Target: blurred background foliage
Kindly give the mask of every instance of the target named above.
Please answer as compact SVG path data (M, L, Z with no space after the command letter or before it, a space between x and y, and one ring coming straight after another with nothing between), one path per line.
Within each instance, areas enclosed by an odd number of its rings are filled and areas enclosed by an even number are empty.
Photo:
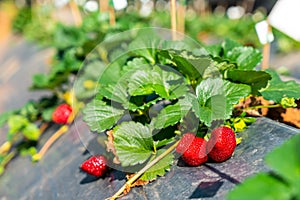
M261 48L261 45L257 38L254 27L256 23L265 19L277 0L264 1L260 0L229 0L225 1L207 0L180 0L176 3L186 6L185 19L185 34L202 43L209 44L216 43L225 38L236 40L243 44ZM82 29L92 29L97 27L98 32L107 32L108 28L112 33L128 29L153 26L159 27L170 28L170 8L169 1L163 0L115 0L111 2L115 9L117 25L112 27L108 24L109 18L108 13L99 12L98 7L99 0L77 0L74 2L78 5L82 17L86 19ZM13 18L12 27L15 33L22 34L28 39L33 40L42 45L52 46L55 38L55 34L60 28L59 24L70 25L74 24L74 20L70 8L70 4L68 0L54 0L50 1L44 0L17 0L13 1L5 0L0 1L1 9L11 13L15 13ZM283 34L275 29L272 29L276 39L273 44L275 52L286 53L300 48L300 43Z

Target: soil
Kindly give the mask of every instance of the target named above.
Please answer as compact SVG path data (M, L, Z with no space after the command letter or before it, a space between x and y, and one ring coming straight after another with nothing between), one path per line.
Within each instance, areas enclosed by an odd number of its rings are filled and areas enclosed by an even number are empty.
M297 100L296 103L297 103L297 107L295 108L286 108L288 109L280 108L274 108L268 109L267 114L266 112L266 117L289 125L298 128L300 128L300 100Z

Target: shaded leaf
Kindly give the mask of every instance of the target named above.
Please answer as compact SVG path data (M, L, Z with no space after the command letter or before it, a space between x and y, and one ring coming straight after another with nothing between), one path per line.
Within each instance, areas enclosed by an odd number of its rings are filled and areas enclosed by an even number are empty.
M182 100L173 105L169 105L162 109L156 117L152 119L151 124L155 127L153 128L160 129L165 128L169 126L174 125L182 120L191 108L191 104L192 103Z
M164 146L169 144L175 141L175 138L173 137L171 138L167 138L162 140L154 141L154 144L157 149Z
M251 86L251 93L256 96L257 96L261 95L259 91L264 88L267 87L268 83L268 82L271 78L271 76L267 73L263 71L245 70L229 70L225 72L224 78L233 82L238 83L246 84L250 86Z
M198 57L189 52L185 51L174 51L171 50L167 51L160 51L159 54L164 57L168 59L172 62L172 64L176 66L180 72L186 75L191 79L194 80L199 79L207 68L212 62L211 58L207 56L200 56Z

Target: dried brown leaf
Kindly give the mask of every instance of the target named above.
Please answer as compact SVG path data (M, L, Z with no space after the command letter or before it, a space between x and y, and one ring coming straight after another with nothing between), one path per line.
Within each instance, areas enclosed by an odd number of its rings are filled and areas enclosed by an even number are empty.
M115 157L114 156L113 163L118 164L120 164L121 163L118 158L114 144L113 140L114 142L113 130L110 130L106 132L107 136L108 136L108 140L106 141L105 142L106 146L106 150L109 152L112 152Z
M282 116L284 121L287 122L288 122L293 124L299 128L300 128L300 109L294 108L287 108L285 113L282 113L281 116Z
M138 179L138 180L134 182L131 186L132 187L136 187L146 185L151 181L146 181ZM136 174L127 174L126 177L128 180L134 176Z

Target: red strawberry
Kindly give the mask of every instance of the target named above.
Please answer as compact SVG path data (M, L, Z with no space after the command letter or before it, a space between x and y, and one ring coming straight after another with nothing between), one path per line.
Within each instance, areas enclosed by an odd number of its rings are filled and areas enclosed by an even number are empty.
M195 137L195 138L192 142L187 148L184 152L182 156L183 161L187 164L191 166L198 166L204 163L208 160L208 157L206 152L206 148L207 142L202 138Z
M232 155L235 149L236 145L236 140L234 131L230 128L223 126L222 126L215 129L211 132L211 136L207 144L207 149L208 155L213 161L218 162L222 162L230 158Z
M107 161L105 157L100 155L96 155L98 156L93 156L91 157L87 160L82 163L81 168L82 170L91 175L96 176L101 176L106 172L108 167L107 166Z
M70 115L72 112L72 107L67 104L62 104L60 105L56 108L52 114L52 119L55 123L62 124L66 124L68 121L68 119Z
M185 152L183 151L186 151L189 146L195 138L195 135L191 133L187 133L185 134L184 134L176 148L176 152L180 153L181 154Z

